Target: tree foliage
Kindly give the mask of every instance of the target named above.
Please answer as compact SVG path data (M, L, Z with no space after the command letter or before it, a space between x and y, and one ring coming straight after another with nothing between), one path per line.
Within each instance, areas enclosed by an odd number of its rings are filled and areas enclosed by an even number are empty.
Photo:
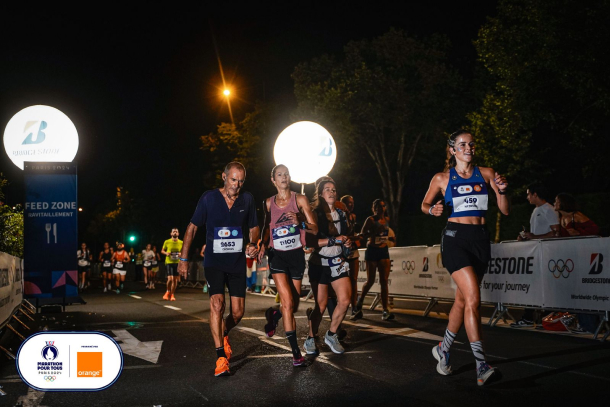
M446 51L449 42L443 37L437 36L422 40L410 37L402 31L392 29L387 33L375 39L350 42L344 49L342 58L323 56L298 66L293 74L298 105L297 118L316 121L327 127L336 139L340 149L345 151L345 156L336 158L343 166L358 165L363 159L372 162L381 182L383 196L387 203L392 225L396 228L403 199L406 195L405 185L416 155L426 149L422 147L438 143L450 124L454 126L456 117L466 112L457 113L460 80L456 72L446 62Z
M278 134L289 124L287 113L276 104L259 102L254 105L254 110L246 114L243 119L234 124L230 123L221 123L215 132L200 137L201 147L210 166L216 170L211 172L206 182L210 185L218 185L221 181L221 173L227 163L233 161L240 161L247 168L247 189L256 189L269 185L266 176L273 166L273 145Z
M8 205L5 205L1 202L4 198L3 188L8 185L8 181L0 172L0 251L23 259L24 243L24 225L23 208L19 205L13 208Z
M584 178L593 184L609 186L608 181L597 169L610 152L610 145L605 140L605 134L610 128L610 79L606 72L610 58L606 50L610 44L610 26L606 23L610 10L610 1L582 2L574 0L562 0L551 2L540 0L501 0L498 7L498 14L483 26L475 43L480 61L495 79L495 86L488 91L481 108L468 115L480 141L484 140L487 158L495 161L509 174L522 174L519 182L522 187L526 179L544 181L550 172L559 179L576 171L580 173L573 179Z

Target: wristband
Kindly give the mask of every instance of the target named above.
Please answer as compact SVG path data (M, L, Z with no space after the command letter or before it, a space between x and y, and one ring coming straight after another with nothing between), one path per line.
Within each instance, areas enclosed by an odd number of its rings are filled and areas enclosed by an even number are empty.
M305 230L307 229L306 223L304 220L301 224L302 229Z
M504 191L498 190L498 193L501 195L507 195L505 194L507 193L505 189Z
M184 262L188 262L188 259L186 258L179 258L179 260Z
M331 247L335 245L336 243L336 239L333 237L329 237L328 240L327 247Z
M432 210L435 205L432 205L429 209L429 215L434 216L432 212Z

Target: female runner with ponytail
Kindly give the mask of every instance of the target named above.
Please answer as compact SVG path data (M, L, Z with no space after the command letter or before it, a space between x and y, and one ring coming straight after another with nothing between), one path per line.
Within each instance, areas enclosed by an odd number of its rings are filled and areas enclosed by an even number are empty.
M422 212L438 218L443 214L443 198L435 203L436 198L441 192L444 196L444 201L449 211L448 223L441 236L441 247L442 261L457 286L455 301L449 315L449 321L444 340L431 350L437 362L437 372L443 375L451 375L451 367L449 363L450 348L463 323L476 361L477 384L482 387L494 374L496 370L486 363L481 335L480 300L480 291L479 284L487 266L491 253L490 236L485 223L485 214L488 208L488 192L495 192L499 209L506 216L509 212L509 204L506 194L508 185L506 179L491 168L474 166L475 145L473 137L468 131L458 130L451 135L447 142L447 163L444 171L435 175L421 205Z

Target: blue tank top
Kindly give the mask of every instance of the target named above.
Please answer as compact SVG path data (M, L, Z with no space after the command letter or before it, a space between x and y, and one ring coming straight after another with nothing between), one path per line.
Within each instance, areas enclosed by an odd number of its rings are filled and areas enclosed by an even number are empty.
M477 166L475 166L472 176L467 179L460 177L454 167L450 168L449 180L445 194L445 204L452 209L448 218L475 216L478 217L484 217L488 208L488 190L485 180Z

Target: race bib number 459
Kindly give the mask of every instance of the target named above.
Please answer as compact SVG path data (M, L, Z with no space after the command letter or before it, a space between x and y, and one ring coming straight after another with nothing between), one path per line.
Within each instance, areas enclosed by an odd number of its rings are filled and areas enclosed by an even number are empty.
M238 253L243 251L243 236L241 227L217 227L214 229L213 252L216 253Z

